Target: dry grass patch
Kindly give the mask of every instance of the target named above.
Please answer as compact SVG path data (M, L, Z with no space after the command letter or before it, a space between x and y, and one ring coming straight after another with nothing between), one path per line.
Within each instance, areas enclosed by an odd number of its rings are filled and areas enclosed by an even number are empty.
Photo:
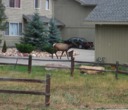
M18 67L15 69L12 67L2 67L2 70L0 67L0 73L1 77L25 78L44 79L46 74L46 73L50 73L52 78L51 83L51 103L50 107L46 108L44 106L44 97L42 96L26 95L15 95L11 94L11 95L0 94L0 108L2 108L2 110L87 110L99 108L128 108L128 100L127 102L128 96L128 79L127 75L119 75L119 80L116 80L113 73L105 73L101 75L81 75L78 70L75 70L75 74L73 78L70 77L70 73L69 70L57 70L47 71L43 69L45 68L39 67L33 68L33 73L28 75L27 70L25 73L24 67ZM20 83L0 82L0 89L2 88L6 89L27 90L35 90L42 91L44 87L40 84Z

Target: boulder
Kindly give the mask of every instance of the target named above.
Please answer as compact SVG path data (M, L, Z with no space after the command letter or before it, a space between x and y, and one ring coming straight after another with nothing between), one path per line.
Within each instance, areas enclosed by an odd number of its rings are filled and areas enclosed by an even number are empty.
M79 69L80 69L80 73L93 74L102 73L100 72L105 70L105 68L104 67L98 66L80 66Z

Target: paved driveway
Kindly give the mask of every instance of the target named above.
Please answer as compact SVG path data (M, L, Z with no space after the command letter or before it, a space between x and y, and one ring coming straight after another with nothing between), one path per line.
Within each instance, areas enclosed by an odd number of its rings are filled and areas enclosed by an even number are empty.
M75 52L79 54L73 57L75 57L75 60L80 61L87 61L91 62L95 61L95 52L96 51L92 50L78 49L73 49L75 48L69 50L72 50L77 51Z
M76 61L87 61L91 62L94 61L94 56L95 56L94 52L95 54L94 50L90 50L78 49L73 48L68 51L74 50L75 54L76 53L78 54L74 56ZM58 61L55 61L53 62L51 58L50 57L44 58L34 58L33 56L33 59L37 59L38 60L33 60L32 64L35 65L45 65L49 63L61 63L62 64L69 65L70 67L70 62L66 62L62 61L63 62ZM10 59L12 58L1 58L0 56L0 63L12 63L16 64L16 59L17 58ZM20 64L28 64L28 60L26 59L18 59L18 62L17 63ZM67 60L67 57L63 57L60 59L64 60ZM40 61L40 59L48 60L50 61ZM56 60L56 57L54 57L54 60Z

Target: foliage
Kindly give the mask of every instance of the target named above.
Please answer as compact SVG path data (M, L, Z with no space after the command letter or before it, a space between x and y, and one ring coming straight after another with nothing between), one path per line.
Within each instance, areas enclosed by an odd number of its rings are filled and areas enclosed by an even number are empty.
M46 43L43 47L43 51L45 51L51 54L52 54L52 58L53 58L53 54L57 52L57 51L53 46L51 43Z
M49 25L49 32L48 39L49 43L53 44L61 41L61 37L60 32L58 28L55 23L55 20L53 19L51 19Z
M61 40L60 32L55 23L54 19L51 19L49 25L49 33L47 39L47 43L43 46L43 50L51 54L52 54L52 58L53 56L53 54L56 53L56 49L53 48L53 44L57 42L60 42Z
M15 44L18 51L22 53L30 53L35 49L34 46L33 46L30 44Z
M5 14L5 7L2 3L2 0L0 0L0 30L5 30L6 28L6 20L7 18Z
M0 0L0 31L4 31L6 28L6 20L7 18L5 14L5 7L2 3L2 0ZM2 35L0 35L0 44L2 41Z
M37 48L35 49L41 49L41 48L45 43L47 35L47 30L45 28L44 24L40 19L40 17L38 13L35 13L32 20L27 24L23 34L24 36L25 37L21 38L21 43L22 43L26 44L24 43L30 44L35 47Z
M5 53L7 51L7 47L6 42L5 40L2 48L2 52Z
M54 46L49 43L47 43L44 47L43 45L43 50L51 54L55 53L56 51L56 49L52 47Z

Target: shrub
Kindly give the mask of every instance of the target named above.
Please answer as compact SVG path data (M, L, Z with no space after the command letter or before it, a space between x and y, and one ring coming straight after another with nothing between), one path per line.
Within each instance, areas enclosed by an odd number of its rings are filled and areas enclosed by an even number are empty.
M42 51L45 51L51 54L56 53L58 51L49 43L47 43L47 44L43 46Z
M35 48L35 47L29 44L15 44L18 51L22 53L31 53Z
M2 52L5 53L7 50L6 42L5 40L2 48Z

